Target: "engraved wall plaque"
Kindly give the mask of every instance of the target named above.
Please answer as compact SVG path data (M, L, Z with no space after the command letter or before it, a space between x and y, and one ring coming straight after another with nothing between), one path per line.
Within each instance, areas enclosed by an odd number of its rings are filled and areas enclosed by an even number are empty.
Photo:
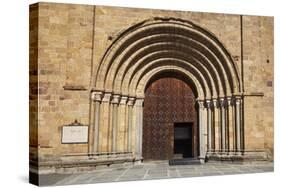
M72 125L68 126L68 125L62 127L62 143L65 144L72 144L83 143L87 143L88 141L88 126L84 126L78 125L79 126Z

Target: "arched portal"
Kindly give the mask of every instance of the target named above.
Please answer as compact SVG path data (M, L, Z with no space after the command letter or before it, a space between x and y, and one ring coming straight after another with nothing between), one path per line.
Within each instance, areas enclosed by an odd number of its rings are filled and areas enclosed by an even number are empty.
M115 36L113 41L104 54L98 67L93 70L92 84L93 83L91 123L90 133L89 152L129 152L133 154L135 160L142 160L143 118L143 102L145 98L145 89L153 77L164 72L176 72L188 79L195 91L198 115L198 156L203 163L206 157L217 156L223 156L240 155L242 150L243 124L241 113L241 105L242 101L241 92L241 81L238 69L230 54L218 38L209 31L189 21L175 18L153 18L134 25ZM229 129L234 136L232 140Z
M198 131L197 120L196 97L191 84L185 76L174 72L164 72L153 77L148 84L145 91L144 106L143 129L143 134L142 151L144 160L158 160L178 158L186 158L197 157L198 151Z

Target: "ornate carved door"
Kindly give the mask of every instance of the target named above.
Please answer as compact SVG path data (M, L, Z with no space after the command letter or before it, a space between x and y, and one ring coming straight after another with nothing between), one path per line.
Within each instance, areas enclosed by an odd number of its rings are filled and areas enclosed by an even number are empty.
M195 96L190 86L186 83L182 77L178 76L170 76L166 74L156 78L148 84L148 86L145 92L144 107L143 136L143 140L142 151L144 160L149 159L157 160L168 159L172 159L174 154L174 123L185 122L192 122L196 130L197 124L197 112L195 106ZM197 148L197 131L194 132L194 144L193 148ZM194 149L194 150L196 154L196 149Z

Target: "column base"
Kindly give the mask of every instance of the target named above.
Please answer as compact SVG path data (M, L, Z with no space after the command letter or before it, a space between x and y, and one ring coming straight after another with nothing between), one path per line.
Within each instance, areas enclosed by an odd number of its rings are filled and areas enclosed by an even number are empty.
M206 156L207 157L211 156L212 154L213 156L213 151L209 150L211 151L207 151Z
M219 152L219 155L224 156L228 156L228 151L227 150L223 150Z
M204 164L205 162L206 157L204 156L199 156L198 158L201 164Z
M140 164L139 163L141 164L143 161L143 157L139 156L136 156L134 160L135 165L136 164Z
M242 156L242 152L241 151L237 151L236 150L235 155L240 156Z
M141 160L136 160L135 162L134 160L134 165L143 165L143 161Z
M271 161L272 159L272 154L265 150L245 150L241 151L226 151L225 152L219 151L207 152L206 159L206 161L230 161L234 162L253 161Z
M203 164L205 163L205 159L200 159L200 163Z
M215 152L209 155L208 156L207 160L210 161L208 160L221 161L239 161L243 160L243 156L242 155L240 151L240 153L241 155L237 155L237 152L232 152L222 151L218 151L216 152Z

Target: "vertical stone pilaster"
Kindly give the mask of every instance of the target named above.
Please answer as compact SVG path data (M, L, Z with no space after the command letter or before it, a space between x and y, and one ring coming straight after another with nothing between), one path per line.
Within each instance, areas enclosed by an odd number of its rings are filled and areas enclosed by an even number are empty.
M136 143L136 160L142 160L142 139L143 119L143 103L144 99L136 99L135 105L136 111Z
M204 123L203 125L204 119L203 115L204 107L204 102L205 101L201 100L196 101L198 102L199 110L199 158L201 163L204 163L205 161L205 151L204 134Z
M241 155L241 96L236 96L235 99L235 114L236 122L235 120L236 128L236 153L237 155Z
M232 98L232 124L233 132L232 136L233 144L232 150L235 151L236 151L236 143L237 145L236 140L236 117L235 113L236 115L235 108L235 98Z
M227 123L226 127L227 125L226 135L227 141L226 139L227 144L227 148L225 148L229 151L234 150L233 145L234 144L233 139L233 132L234 126L233 128L234 123L233 125L232 110L233 106L232 105L232 99L231 97L227 97Z
M132 124L133 108L134 103L135 99L135 98L130 97L128 100L128 104L127 102L128 108L128 121L127 126L128 124L127 139L127 151L130 152L132 151Z
M208 142L207 147L208 145L208 153L212 152L212 134L213 136L212 129L212 115L211 106L211 102L210 100L206 100L207 114L207 126L208 132L207 130L208 139L207 137Z
M91 116L90 121L88 135L88 154L94 153L93 152L94 134L94 130L95 122L94 124L95 118L94 119L95 110L94 95L95 94L91 93L90 102L90 111L91 115L89 116Z
M245 127L244 122L244 101L242 95L241 97L240 112L240 130L241 142L240 146L241 154L243 155L245 147L245 142L244 129L244 125Z
M225 100L224 98L220 98L220 102L221 118L221 151L224 152L225 152L226 148L226 117L225 113L226 115L225 108Z
M208 148L208 111L206 107L206 102L204 101L203 116L203 121L204 131L203 135L204 133L204 139L203 137L204 143L204 147L205 155L207 154Z
M94 108L95 108L94 111L94 138L93 149L93 153L97 153L98 152L99 142L99 130L100 114L100 106L102 98L102 92L95 92L94 94L93 92Z
M120 98L120 95L113 95L112 101L111 102L113 106L112 115L112 151L115 152L117 151L117 138L118 122L118 106Z
M118 141L117 139L119 150L124 152L125 151L127 150L127 143L126 145L127 137L127 129L126 131L127 125L127 115L128 117L127 110L127 105L128 97L126 96L121 96L120 102L119 105L119 112L118 116L119 120L118 119L119 132L118 130L119 135L117 135Z
M99 147L100 147L99 151L102 152L109 152L110 148L109 147L109 138L110 120L110 115L111 117L110 110L110 105L111 93L104 93L101 103L100 110L100 117L102 121L100 121L99 126Z
M220 136L219 131L220 133L219 129L220 123L220 115L218 107L218 103L217 99L213 99L213 104L214 118L214 122L213 120L214 126L213 125L214 135L214 150L218 151L219 149L220 151Z

